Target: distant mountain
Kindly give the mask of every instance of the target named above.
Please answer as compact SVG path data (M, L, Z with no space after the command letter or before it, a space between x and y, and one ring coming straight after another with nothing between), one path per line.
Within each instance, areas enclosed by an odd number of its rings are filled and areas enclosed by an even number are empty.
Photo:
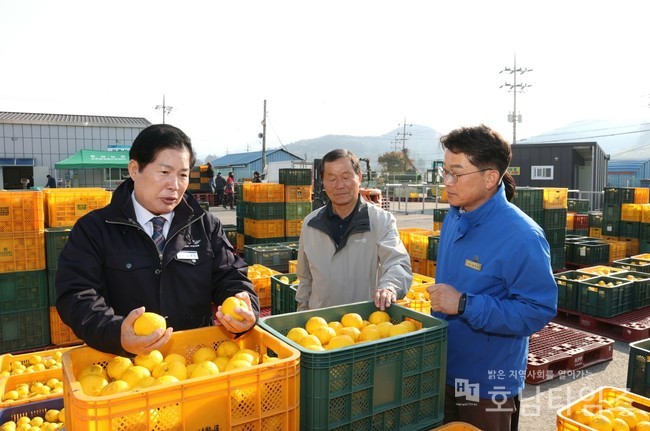
M397 150L401 151L403 142L408 151L411 158L419 169L424 170L431 167L431 162L442 158L442 153L439 141L441 134L430 127L418 125L414 125L406 128L406 132L404 135L404 129L400 127L380 136L368 136L328 135L317 138L297 141L285 146L286 150L308 161L323 157L328 151L338 148L345 148L362 158L368 158L371 162L371 169L375 170L378 166L377 160L380 155L384 153Z

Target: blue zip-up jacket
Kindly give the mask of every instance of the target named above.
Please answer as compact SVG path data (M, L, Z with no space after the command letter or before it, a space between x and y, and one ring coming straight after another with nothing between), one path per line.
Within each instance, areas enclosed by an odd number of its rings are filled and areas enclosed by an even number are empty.
M466 309L462 315L431 314L448 322L448 351L446 383L462 391L479 390L480 398L491 399L504 393L508 398L516 395L523 389L527 364L529 336L540 330L557 314L557 286L553 276L550 261L550 249L543 230L529 217L517 207L506 200L503 183L495 195L474 211L462 213L458 207L451 207L443 222L440 238L435 282L448 284L467 295Z

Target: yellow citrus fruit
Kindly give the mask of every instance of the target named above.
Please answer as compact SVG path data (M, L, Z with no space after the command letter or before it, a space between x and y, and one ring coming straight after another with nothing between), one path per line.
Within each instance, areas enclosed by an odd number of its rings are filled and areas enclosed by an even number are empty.
M354 327L360 330L363 326L363 320L361 316L357 313L347 313L341 317L341 322L344 327Z
M237 297L231 296L224 301L221 306L221 313L224 315L230 315L234 320L243 321L246 319L235 311L235 308L239 308L244 311L248 311L248 307L245 301Z
M39 427L42 425L43 425L44 420L42 417L38 416L31 418L30 425L33 427Z
M172 375L163 375L157 378L156 378L152 385L152 386L156 386L171 383L176 383L180 381L179 379Z
M126 381L133 388L142 378L146 377L151 376L151 372L146 368L142 366L135 365L130 367L122 373L120 379Z
M109 378L113 380L119 379L122 373L131 366L133 365L132 361L129 358L121 356L115 356L107 363L106 370Z
M360 329L356 328L358 327L348 326L349 327L344 326L340 331L340 335L348 335L355 342L357 341L361 333Z
M390 329L393 325L393 323L391 322L382 322L376 325L378 330L379 330L381 338L386 338L390 336Z
M389 337L393 337L398 335L402 335L408 333L408 327L406 327L406 326L401 324L394 325L390 327L389 332Z
M195 378L219 374L219 370L216 364L210 360L206 360L197 364L192 371L190 378Z
M611 410L607 409L603 409L599 411L598 412L598 413L609 418L611 420L615 419L615 415L614 414Z
M148 353L136 355L133 361L134 365L146 367L151 372L154 368L154 367L162 362L164 358L161 352L157 350L153 350Z
M378 340L382 338L379 330L376 325L371 324L362 330L357 342L370 341Z
M192 358L192 363L197 364L201 363L205 361L212 361L217 358L217 354L212 347L202 346L193 353Z
M335 330L329 326L321 326L316 328L313 334L310 335L316 336L319 339L321 347L325 345L329 342L331 338L337 335Z
M122 380L114 380L103 387L100 393L100 396L113 395L118 393L125 392L131 389L128 383Z
M400 321L399 325L402 325L407 328L407 332L413 332L417 330L416 324L409 320L405 320L401 322Z
M302 338L299 343L303 347L315 345L321 345L319 338L315 335L313 333Z
M166 322L165 318L155 313L151 312L146 312L135 320L134 325L134 331L137 335L141 336L145 336L149 335L158 329L166 330Z
M643 410L636 408L632 408L631 411L636 415L637 421L638 422L640 422L645 421L650 422L650 415L649 413ZM638 428L638 424L637 422L637 426Z
M106 371L101 365L97 364L92 364L83 368L77 377L77 380L81 380L81 378L89 374L93 374L102 376L106 379L108 379L108 377Z
M212 361L217 365L217 366L220 372L224 372L229 361L230 361L230 357L224 356L218 356L217 358Z
M225 340L218 345L216 351L217 356L223 356L232 357L236 352L240 350L239 345L235 341L231 340Z
M56 409L49 409L51 410L47 410L44 416L45 420L49 422L58 422L58 416L60 411Z
M103 387L107 385L108 381L102 376L97 374L87 374L79 379L79 383L81 387L84 394L91 396L99 396Z
M305 328L299 327L293 327L295 328L291 328L287 334L287 338L292 341L296 343L299 343L301 339L309 334Z
M625 409L627 410L620 411L618 414L615 412L616 417L625 421L629 427L629 428L633 429L636 427L637 423L637 419L635 414L630 410Z
M313 334L314 330L318 327L323 326L327 326L327 321L323 318L319 316L314 316L310 318L309 318L305 325L305 329L309 334Z
M646 420L637 422L636 431L650 431L650 421L644 421Z
M231 360L226 367L226 371L236 370L237 369L248 368L252 367L251 363L245 360Z
M65 423L65 408L63 408L59 411L58 422L63 423Z
M597 430L598 431L612 431L612 421L608 418L599 414L595 414L589 421L588 426Z
M257 365L259 362L259 356L250 352L239 351L229 359L232 361L239 360L244 360L248 362L252 365Z
M328 326L333 328L335 330L336 334L336 335L340 335L340 329L344 326L338 321L330 321L332 322L328 322Z
M384 322L390 322L390 316L387 312L379 310L377 310L370 314L368 321L373 324L378 324Z
M350 346L355 344L355 341L348 335L338 335L334 337L333 337L328 344L329 349L335 349Z
M185 356L182 355L177 353L171 353L166 356L165 356L163 361L166 362L179 362L185 365L187 364L187 360L186 360Z
M289 284L290 282L288 277L286 276L281 276L280 278L279 276L279 281L284 284Z
M182 363L178 361L167 362L163 361L154 368L152 372L152 376L156 379L164 375L172 375L178 379L179 381L187 379L187 373L186 366Z
M153 385L156 379L152 376L146 376L136 382L132 389L140 389L147 388Z
M626 421L621 418L614 418L616 419L612 420L611 419L612 431L630 431L630 427L627 423Z

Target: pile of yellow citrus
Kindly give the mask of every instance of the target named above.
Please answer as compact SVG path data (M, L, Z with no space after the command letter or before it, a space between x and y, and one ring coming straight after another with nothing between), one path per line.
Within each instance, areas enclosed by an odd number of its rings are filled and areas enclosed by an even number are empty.
M621 395L612 400L606 399L602 400L598 403L590 403L575 411L571 416L573 420L599 431L650 431L650 417L649 413L632 405L632 400L624 395Z
M50 378L44 383L38 380L31 383L19 383L13 388L6 388L2 398L2 402L9 402L53 394L63 394L63 382L57 378Z
M3 365L3 369L0 372L0 378L21 374L60 368L62 367L61 359L62 355L62 351L56 351L46 355L36 353L32 354L23 360L14 360Z
M258 264L253 264L248 267L248 278L252 280L263 277L271 277L269 276L279 273L265 266Z
M18 417L15 421L11 420L3 423L0 426L0 431L31 431L35 430L44 431L56 431L64 428L65 418L65 413L64 409L59 410L55 409L50 409L45 412L44 417L38 416L31 417L25 416Z
M390 315L384 311L377 310L370 314L366 321L357 313L347 313L338 321L329 321L319 316L313 316L306 322L304 327L294 327L289 330L286 336L292 341L307 349L316 351L331 350L349 346L359 343L377 340L404 334L417 330L416 324L408 319L396 324L392 323Z
M82 369L76 377L84 393L90 396L105 396L170 383L219 374L221 372L252 367L261 363L266 363L279 360L278 358L259 354L257 350L246 348L241 348L239 344L232 340L224 340L219 343L216 349L208 346L201 346L194 351L189 359L178 353L171 353L164 357L160 351L154 350L146 354L139 354L132 359L121 356L115 356L110 359L104 368L101 364L92 364Z

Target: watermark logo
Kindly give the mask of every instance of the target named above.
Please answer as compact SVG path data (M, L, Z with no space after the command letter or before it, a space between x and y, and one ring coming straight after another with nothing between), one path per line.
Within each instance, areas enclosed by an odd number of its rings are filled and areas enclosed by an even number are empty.
M469 380L465 379L455 379L455 397L465 396L467 401L478 402L479 400L479 383L469 383Z

